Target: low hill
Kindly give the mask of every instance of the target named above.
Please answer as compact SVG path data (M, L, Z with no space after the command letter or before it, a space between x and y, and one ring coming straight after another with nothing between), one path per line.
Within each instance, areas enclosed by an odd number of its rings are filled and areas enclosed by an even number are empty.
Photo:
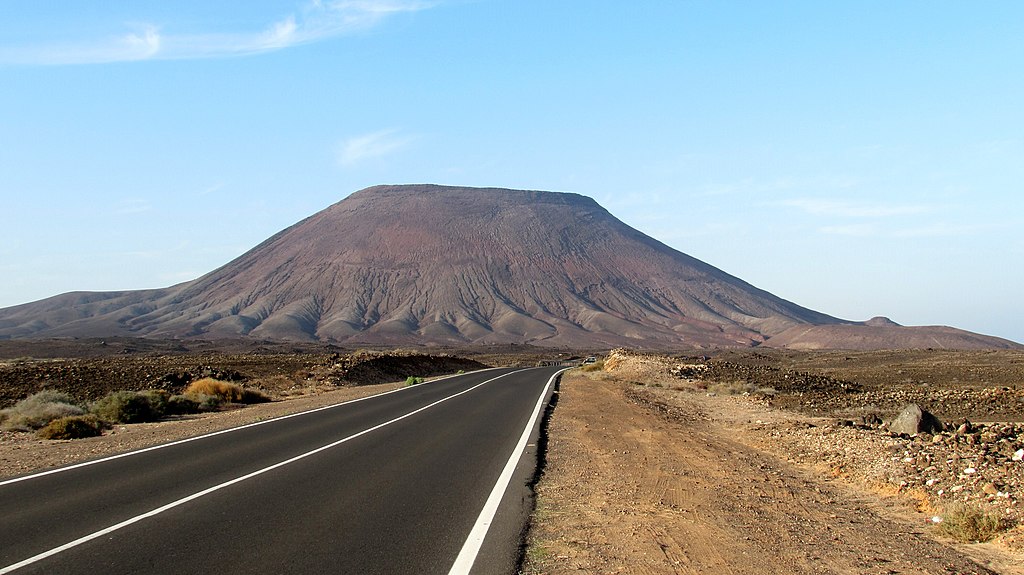
M862 324L804 326L793 327L769 339L765 345L771 347L800 350L839 349L865 351L891 349L958 349L962 350L995 349L1024 349L1021 345L1009 340L974 333L946 326L902 326L884 318L876 318Z

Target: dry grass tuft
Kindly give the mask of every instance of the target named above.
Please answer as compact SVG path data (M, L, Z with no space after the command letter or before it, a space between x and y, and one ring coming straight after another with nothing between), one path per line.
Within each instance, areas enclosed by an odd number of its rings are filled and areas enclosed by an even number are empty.
M940 532L960 542L969 543L977 542L981 543L990 541L1001 533L1009 529L1010 525L1004 519L993 513L984 510L977 506L959 503L948 506L941 516L942 521L938 525Z
M185 389L184 396L211 396L219 398L222 402L235 403L259 403L271 401L269 397L257 390L244 388L237 384L218 380L211 378L203 378L193 382Z
M67 394L51 390L43 390L22 400L12 407L0 411L0 428L7 430L22 431L31 431L45 426L54 420L65 417L84 414L85 410L73 399Z

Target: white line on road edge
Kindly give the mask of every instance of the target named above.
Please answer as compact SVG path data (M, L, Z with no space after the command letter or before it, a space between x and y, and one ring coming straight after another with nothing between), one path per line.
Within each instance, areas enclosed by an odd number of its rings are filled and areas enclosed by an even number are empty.
M403 387L389 391L350 400L340 403L321 407L230 428L154 446L143 448L89 461L79 463L11 479L0 481L1 486L74 469L147 452L207 438L265 424L326 410L402 391L412 387ZM466 374L454 374L430 380L430 383ZM476 373L501 368L489 368L469 373Z
M485 381L467 389L444 398L388 421L366 429L342 439L245 475L209 488L177 500L143 514L131 518L112 526L80 538L1 569L0 575L6 574L110 533L224 488L244 481L334 447L409 417L451 399L467 393L496 380L526 370L521 369Z
M514 472L530 437L533 429L541 413L543 404L554 381L566 368L552 375L538 400L532 417L526 426L520 439L509 458L503 470L489 496L476 522L449 572L449 575L468 575L475 562L487 533Z

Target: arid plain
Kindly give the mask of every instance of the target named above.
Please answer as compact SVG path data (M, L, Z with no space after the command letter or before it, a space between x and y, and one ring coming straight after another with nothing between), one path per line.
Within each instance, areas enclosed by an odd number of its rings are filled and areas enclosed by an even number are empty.
M526 573L760 573L781 570L798 573L1022 573L1020 534L1024 432L1024 353L1017 351L871 351L700 350L690 353L641 353L621 349L600 353L601 362L565 373L546 425L544 464L536 482L537 508L523 556ZM197 342L175 350L170 343L127 339L106 341L3 342L0 369L4 408L37 389L60 389L87 401L113 389L185 386L188 379L217 374L259 389L278 401L249 407L173 418L163 422L115 426L100 437L48 442L26 432L4 431L0 454L4 476L167 441L393 388L409 376L428 376L486 365L532 365L542 359L569 357L573 352L520 347L399 351L330 349L313 345ZM909 402L937 415L945 427L930 433L896 434L886 425Z

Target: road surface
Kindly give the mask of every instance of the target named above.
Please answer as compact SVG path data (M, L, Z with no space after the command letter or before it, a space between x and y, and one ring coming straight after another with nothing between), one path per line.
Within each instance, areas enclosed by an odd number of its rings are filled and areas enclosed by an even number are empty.
M470 573L513 572L529 494L525 486L535 468L536 414L546 403L557 368L487 370L436 381L361 400L50 473L0 481L0 573L126 573L214 573L218 575L264 573ZM482 511L490 498L490 507L502 502L493 521ZM507 490L496 484L502 476L509 485ZM527 444L524 458L516 450Z

